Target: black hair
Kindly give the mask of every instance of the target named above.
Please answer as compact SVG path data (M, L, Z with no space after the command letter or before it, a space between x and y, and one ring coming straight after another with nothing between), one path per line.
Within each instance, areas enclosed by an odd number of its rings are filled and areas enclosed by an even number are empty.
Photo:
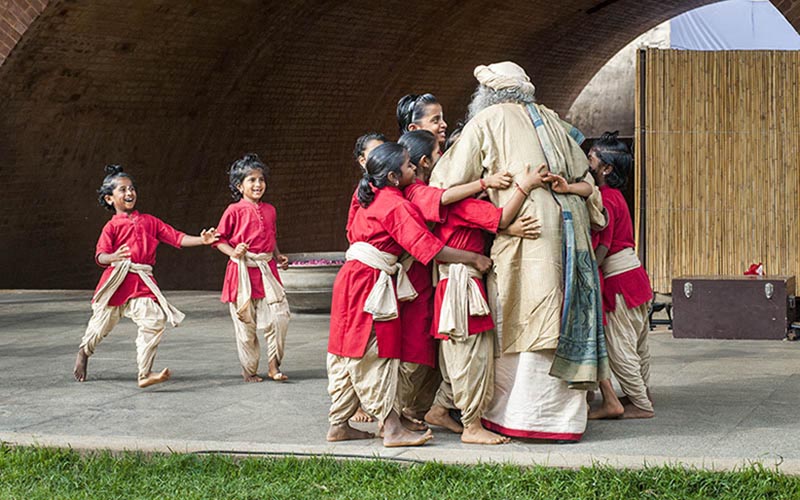
M242 195L238 188L250 172L254 170L261 170L265 178L268 176L269 170L267 166L260 160L257 154L253 153L247 153L242 158L233 162L229 170L229 187L232 193L232 197L237 201L242 199Z
M404 147L397 143L391 142L387 142L372 150L367 161L366 167L366 171L359 183L357 195L360 205L365 208L369 206L374 199L375 194L372 190L373 186L379 189L385 187L388 183L388 174L393 172L397 175L401 175L401 168L408 156L408 152Z
M438 140L429 130L417 130L404 133L397 142L408 150L411 163L418 167L422 157L427 157L431 159L435 148L438 147Z
M613 167L612 171L607 175L606 180L607 184L611 187L619 189L625 186L633 168L633 159L630 151L626 144L618 139L619 131L605 132L599 139L595 141L590 149L600 161L601 163Z
M443 152L447 151L452 145L459 137L462 132L465 125L464 121L459 120L456 124L454 128L452 129L447 137L444 148Z
M381 133L375 132L370 132L359 137L356 141L353 153L354 159L358 162L359 157L363 155L367 145L372 141L376 140L384 143L387 142L387 138Z
M115 210L113 205L108 203L105 199L105 196L112 195L115 188L116 188L118 179L124 177L129 179L133 185L134 189L136 189L135 182L132 176L124 172L122 166L117 164L109 164L104 167L105 176L100 188L97 190L98 194L98 199L100 206L112 212Z
M417 122L425 117L425 110L428 105L440 103L433 94L427 93L421 95L413 94L409 94L402 97L397 104L397 119L401 135L407 131L410 124Z

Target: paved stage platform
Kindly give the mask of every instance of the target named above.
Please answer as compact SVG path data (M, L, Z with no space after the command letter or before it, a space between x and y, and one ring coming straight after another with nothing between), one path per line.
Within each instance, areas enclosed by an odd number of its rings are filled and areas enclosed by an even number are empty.
M576 444L545 444L516 440L504 446L463 445L455 434L434 427L435 439L421 448L384 449L379 440L328 444L325 440L329 399L326 390L325 353L329 318L325 315L295 315L288 335L284 368L292 381L245 384L241 381L228 308L219 302L217 292L167 292L172 302L188 316L181 327L167 330L155 362L157 370L167 366L174 372L171 381L143 390L136 387L135 325L125 318L101 345L89 362L88 382L76 383L71 376L77 347L90 314L90 291L0 291L0 440L13 443L95 449L197 452L216 451L268 454L327 454L339 457L371 457L465 463L500 462L575 467L598 463L624 467L677 463L712 469L729 469L757 462L794 474L800 473L800 436L797 413L800 403L800 342L769 341L675 340L666 329L651 333L653 395L657 416L647 421L590 421L583 441Z

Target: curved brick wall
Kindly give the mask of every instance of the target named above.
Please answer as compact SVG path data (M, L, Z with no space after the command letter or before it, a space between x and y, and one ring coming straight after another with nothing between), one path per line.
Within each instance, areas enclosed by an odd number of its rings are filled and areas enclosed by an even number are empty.
M444 103L447 119L454 123L462 114L475 83L470 72L475 65L511 58L530 71L540 100L563 113L585 84L610 56L641 32L681 12L709 2L652 0L460 2L194 2L75 0L0 0L0 242L0 288L91 288L100 272L91 259L97 234L109 215L95 204L96 192L105 162L120 162L137 177L140 190L139 207L191 233L216 222L229 200L224 172L232 159L246 151L258 151L272 168L269 198L279 213L279 244L284 252L336 250L346 247L343 229L348 201L357 177L350 155L354 138L371 128L395 135L394 106L399 96L412 91L433 91ZM160 250L157 274L164 288L219 288L225 261L220 253L206 249ZM797 27L800 1L776 0L776 4Z

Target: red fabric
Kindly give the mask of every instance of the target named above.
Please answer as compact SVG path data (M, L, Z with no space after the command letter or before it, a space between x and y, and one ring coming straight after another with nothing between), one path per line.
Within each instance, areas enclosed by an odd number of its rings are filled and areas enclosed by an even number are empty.
M392 187L385 187L376 191L375 199L368 207L357 210L348 233L348 240L352 242L364 241L385 252L400 256L404 250L426 266L444 246L426 227L422 215L416 207L405 199L399 189ZM380 272L354 260L345 263L339 272L334 283L328 352L337 355L356 358L363 356L373 325L372 316L363 311L364 304ZM380 358L400 358L402 353L402 321L398 318L391 321L374 322Z
M600 244L608 248L608 256L613 255L626 248L635 248L632 223L627 204L621 192L617 189L606 186L599 187L603 200L603 204L608 214L608 225L602 231L593 233L592 241L595 250ZM640 267L621 274L607 278L602 278L601 283L604 313L614 311L616 307L616 295L622 294L629 309L635 308L652 300L653 296L649 278L644 268Z
M434 228L434 234L449 246L454 248L483 254L485 250L486 238L484 231L496 233L501 219L503 210L488 202L471 198L468 198L449 206L446 220ZM435 338L444 339L450 338L438 332L439 320L443 300L448 280L444 279L437 284L434 300L434 316L431 332ZM468 332L472 335L493 329L494 324L490 314L485 316L469 316L468 321ZM479 286L485 300L487 296L482 279L473 278Z
M410 266L407 274L418 295L416 299L411 301L404 301L399 303L399 313L403 338L401 348L401 361L422 364L435 368L437 356L437 343L430 333L434 310L433 298L434 290L431 281L432 264L424 265L416 261Z
M353 219L357 210L361 208L357 197L358 189L357 187L352 196L350 206L348 212L348 217L346 225L346 231L349 232L352 224Z
M438 223L444 221L447 210L441 205L441 201L444 191L446 190L429 186L419 179L416 179L414 183L406 187L403 192L405 198L414 203L421 212L426 222Z
M214 246L224 242L234 248L241 243L248 243L248 252L257 253L273 253L276 243L276 209L270 204L261 201L256 205L243 199L229 205L223 214L217 227L220 237ZM228 260L221 297L222 302L236 302L238 291L238 266L235 262ZM250 267L248 271L251 284L251 299L265 298L265 293L260 270L256 267ZM276 260L269 261L269 266L274 276L280 281Z
M134 263L156 266L156 250L159 243L166 243L179 249L185 233L179 231L157 218L153 216L135 211L130 214L116 214L103 228L96 246L95 259L102 253L112 254L124 244L128 245L131 254L130 259ZM127 274L121 285L108 302L110 306L120 306L132 298L147 297L157 300L154 295L137 274L132 272ZM95 290L95 294L108 279L112 271L111 267L107 266Z
M520 430L507 428L481 418L484 427L491 431L511 437L530 439L541 439L563 441L573 441L577 442L582 439L583 433L562 433L544 432Z

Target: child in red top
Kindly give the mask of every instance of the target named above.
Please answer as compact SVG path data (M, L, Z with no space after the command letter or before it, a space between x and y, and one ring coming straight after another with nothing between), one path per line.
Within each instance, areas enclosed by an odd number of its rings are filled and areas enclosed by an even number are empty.
M200 236L188 236L153 216L136 211L137 192L133 178L118 165L107 165L105 169L106 175L98 192L100 206L116 213L104 227L96 245L95 259L97 263L106 268L96 288L93 300L93 314L79 348L73 373L76 380L82 382L86 380L88 358L123 316L131 318L138 326L137 341L138 385L143 388L170 379L171 372L167 367L158 374L151 373L158 344L164 332L167 320L176 327L184 315L166 302L152 275L152 268L155 264L156 249L159 243L166 243L178 248L212 244L217 238L215 229L203 230Z
M359 137L356 142L353 153L355 161L359 165L362 176L366 171L366 164L370 152L376 147L388 141L383 134L375 132L370 132ZM348 232L356 211L361 207L357 198L358 188L357 186L353 193L348 213L346 228Z
M261 201L266 189L267 166L254 154L248 154L232 164L229 172L230 188L234 199L239 200L227 207L218 224L219 242L215 245L221 252L230 257L225 274L221 300L228 304L234 327L238 354L242 369L242 375L245 382L259 382L264 380L257 375L260 353L257 330L263 329L266 342L269 361L269 378L276 381L284 381L289 378L279 370L284 354L284 343L290 317L288 305L278 271L278 265L283 269L288 268L288 258L279 251L276 240L276 209L271 205Z
M649 390L650 357L647 341L649 327L648 314L651 301L653 296L648 276L635 253L632 223L627 204L619 189L624 186L632 169L632 157L626 145L617 139L617 133L605 133L592 147L589 153L590 168L602 195L604 207L608 214L608 225L601 231L593 234L593 243L603 279L602 285L603 305L607 324L605 330L610 367L627 397L623 403L617 398L610 380L600 381L600 387L603 397L603 405L590 413L589 419L612 418L650 418L655 416Z
M491 262L486 256L447 248L428 231L418 210L402 196L401 189L414 181L414 169L410 166L407 151L397 143L386 143L373 150L367 163L367 171L359 187L358 197L363 207L356 212L348 236L352 244L347 253L347 261L338 274L334 285L328 353L329 392L332 400L329 416L330 424L327 440L334 441L371 438L371 434L351 428L347 420L355 413L360 402L367 411L378 418L384 426L384 446L421 445L431 438L430 434L421 435L404 428L394 407L397 381L397 358L401 355L402 334L397 301L414 296L415 291L409 288L404 272L398 269L397 259L405 249L420 262L427 263L434 258L445 261L466 262L481 269L488 269Z

